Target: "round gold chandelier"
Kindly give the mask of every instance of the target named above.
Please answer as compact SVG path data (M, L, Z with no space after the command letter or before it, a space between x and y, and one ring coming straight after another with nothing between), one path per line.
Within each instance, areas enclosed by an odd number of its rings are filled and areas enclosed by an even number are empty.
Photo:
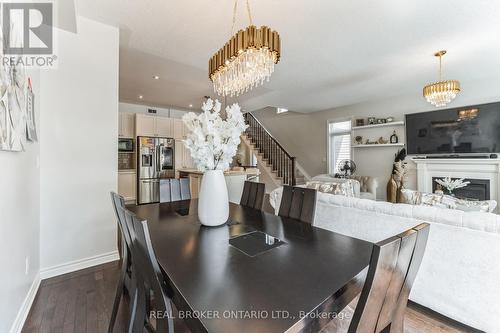
M246 2L250 25L244 30L240 30L232 36L230 40L211 57L209 61L209 78L213 82L214 90L218 95L227 96L237 96L250 90L254 87L261 85L268 80L274 71L274 65L277 64L280 58L280 36L277 32L266 26L262 26L258 28L253 24L248 0ZM238 0L236 0L234 5L233 20L233 31L235 23Z
M428 102L437 107L441 107L446 105L452 101L457 95L460 91L460 85L459 81L455 80L442 80L442 57L446 54L446 50L435 52L434 56L439 57L439 81L437 82L426 85L423 89L423 95Z

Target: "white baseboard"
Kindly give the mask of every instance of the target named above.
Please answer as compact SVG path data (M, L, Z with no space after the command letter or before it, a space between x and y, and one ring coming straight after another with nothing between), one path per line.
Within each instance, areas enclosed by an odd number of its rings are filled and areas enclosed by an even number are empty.
M113 251L111 252L102 254L69 262L62 264L46 268L41 269L40 274L40 279L42 280L68 273L83 269L113 261L119 260L119 256L118 251Z
M11 327L10 333L19 333L21 332L30 310L40 285L41 280L39 274L36 274L33 281L31 286L25 298Z

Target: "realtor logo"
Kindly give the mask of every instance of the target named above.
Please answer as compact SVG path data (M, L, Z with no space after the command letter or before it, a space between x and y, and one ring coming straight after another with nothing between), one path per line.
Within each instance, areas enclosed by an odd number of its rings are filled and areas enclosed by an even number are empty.
M53 50L53 3L3 3L2 6L3 15L2 20L2 26L4 34L3 49L4 54L15 55L38 54L52 54Z

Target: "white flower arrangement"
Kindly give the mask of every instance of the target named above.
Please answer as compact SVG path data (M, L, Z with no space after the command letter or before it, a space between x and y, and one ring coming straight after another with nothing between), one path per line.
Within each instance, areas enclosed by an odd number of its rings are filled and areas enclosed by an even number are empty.
M236 104L226 107L227 120L223 120L220 115L221 103L217 100L213 101L209 98L202 106L203 113L199 114L191 112L183 116L183 121L189 131L187 138L184 142L191 155L195 164L200 171L215 170L224 170L228 169L240 143L240 136L247 127L239 105Z
M464 181L464 178L463 178L452 180L451 177L446 177L442 179L437 179L436 182L444 188L448 189L447 190L450 194L456 189L465 187L471 183L468 181Z

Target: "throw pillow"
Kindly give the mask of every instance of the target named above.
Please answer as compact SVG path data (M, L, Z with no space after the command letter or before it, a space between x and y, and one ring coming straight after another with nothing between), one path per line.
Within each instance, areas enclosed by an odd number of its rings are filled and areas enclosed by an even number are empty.
M495 209L497 204L495 200L481 201L474 201L461 199L448 195L441 194L420 192L415 190L403 189L402 191L403 203L415 205L424 205L457 210L466 211L491 212Z
M335 183L315 181L310 181L306 183L306 187L314 189L320 192L333 194L338 195L343 195L349 197L355 197L353 184L350 180L342 183Z

